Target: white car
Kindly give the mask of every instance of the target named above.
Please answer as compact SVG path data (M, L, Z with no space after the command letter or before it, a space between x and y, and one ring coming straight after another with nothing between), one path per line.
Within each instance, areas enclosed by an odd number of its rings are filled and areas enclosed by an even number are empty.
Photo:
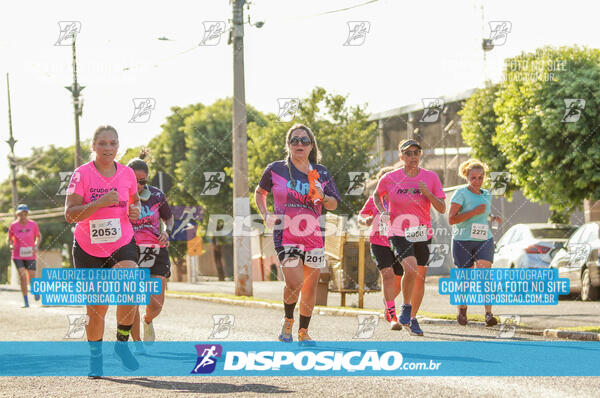
M571 234L575 231L576 227L565 224L550 224L537 223L533 224L516 224L509 229L496 244L493 267L500 268L548 268L553 256L565 243Z
M590 222L579 227L572 235L563 248L558 251L551 262L550 267L558 269L560 278L568 278L570 283L570 294L574 295L578 293L582 301L595 300L600 300L600 222Z

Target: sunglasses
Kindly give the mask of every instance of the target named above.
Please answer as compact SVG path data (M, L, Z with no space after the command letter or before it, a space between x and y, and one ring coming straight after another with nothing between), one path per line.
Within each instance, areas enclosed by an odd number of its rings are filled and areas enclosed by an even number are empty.
M311 145L312 142L310 138L306 136L301 136L303 137L293 137L289 140L289 144L293 146L297 146L296 145L302 144L302 146L307 146Z
M401 153L405 154L404 155L409 157L414 156L418 156L420 154L421 150L417 149L418 150L411 151L407 150Z
M145 185L148 184L148 180L144 179L141 179L137 180L137 183L141 185Z

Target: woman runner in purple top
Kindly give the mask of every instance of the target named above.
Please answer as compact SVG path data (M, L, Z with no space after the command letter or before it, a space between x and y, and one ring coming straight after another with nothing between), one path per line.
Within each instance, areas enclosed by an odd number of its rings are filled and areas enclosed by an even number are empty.
M293 311L301 291L298 339L301 343L309 345L314 344L307 331L316 299L316 288L321 268L325 266L323 227L321 215L323 210L335 210L340 199L334 180L325 167L317 163L319 159L318 145L312 131L306 126L298 124L291 127L286 134L287 159L271 163L266 167L255 193L255 202L267 226L273 230L274 243L285 279L284 298L285 315L279 341L292 342ZM267 208L266 199L269 192L273 192L274 206L274 213L270 213ZM319 177L311 182L312 176Z

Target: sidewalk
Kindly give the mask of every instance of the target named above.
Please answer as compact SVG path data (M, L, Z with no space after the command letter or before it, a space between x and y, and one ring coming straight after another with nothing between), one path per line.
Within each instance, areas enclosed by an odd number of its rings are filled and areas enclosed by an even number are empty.
M557 306L551 305L529 306L497 306L492 309L495 315L516 315L520 316L521 323L530 328L539 329L548 329L568 327L600 326L600 302L584 302L572 300L561 300ZM429 316L439 317L445 315L455 320L456 308L450 305L448 296L442 296L438 294L438 284L439 276L432 276L427 279L424 299L419 312ZM234 281L205 281L197 283L168 282L167 293L184 292L190 294L200 294L204 295L215 294L234 295ZM281 302L283 293L284 281L254 281L253 286L253 298ZM377 311L383 311L382 292L373 292L364 295L364 308ZM340 293L328 292L327 307L340 307ZM346 294L346 307L357 308L358 294ZM484 315L483 306L474 306L469 308L469 315ZM401 295L395 300L398 309L402 302Z

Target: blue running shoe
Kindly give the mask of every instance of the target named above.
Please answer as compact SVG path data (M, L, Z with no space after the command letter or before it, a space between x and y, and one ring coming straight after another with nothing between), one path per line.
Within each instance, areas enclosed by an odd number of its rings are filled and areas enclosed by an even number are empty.
M410 323L410 317L412 308L412 304L403 304L401 308L402 308L401 314L399 318L399 323L408 328Z
M423 336L423 332L418 323L417 319L415 318L411 318L410 323L410 331L411 335L422 336Z
M282 322L282 328L279 337L279 341L286 342L291 342L293 341L292 332L292 328L294 321L293 319L284 318Z

